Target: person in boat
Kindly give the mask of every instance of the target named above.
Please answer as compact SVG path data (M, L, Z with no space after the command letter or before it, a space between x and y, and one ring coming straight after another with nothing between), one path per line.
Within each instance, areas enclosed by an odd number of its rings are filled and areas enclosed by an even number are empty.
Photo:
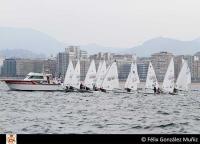
M173 90L173 93L177 93L178 91L175 87Z
M70 87L66 86L66 90L70 89L68 88Z
M155 86L154 85L153 92L154 90L154 94L156 94L157 90Z
M162 93L161 92L160 88L158 86L157 93L158 94Z
M84 89L84 87L82 83L80 85L80 89Z
M74 89L71 85L69 88L70 90L74 90Z
M99 91L99 90L94 83L93 88L94 91Z
M129 88L124 89L128 92L131 92L131 89Z
M101 92L106 92L106 89L102 89L104 88L102 86L100 89Z
M47 78L47 83L50 84L50 79L48 75Z
M85 87L85 89L89 91L90 89L91 88Z

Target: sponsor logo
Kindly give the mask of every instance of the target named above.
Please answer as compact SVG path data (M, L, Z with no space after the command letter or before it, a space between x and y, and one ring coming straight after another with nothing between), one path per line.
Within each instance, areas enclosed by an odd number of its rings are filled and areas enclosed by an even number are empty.
M17 140L16 142L17 137L16 134L6 134L6 144L17 144Z

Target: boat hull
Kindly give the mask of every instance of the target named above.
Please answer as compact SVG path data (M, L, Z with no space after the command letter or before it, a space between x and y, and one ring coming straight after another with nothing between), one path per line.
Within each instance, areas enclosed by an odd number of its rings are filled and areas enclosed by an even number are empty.
M37 82L33 81L16 80L4 80L5 84L6 83L10 90L19 91L64 91L64 87L63 89L62 85L58 84L38 84Z

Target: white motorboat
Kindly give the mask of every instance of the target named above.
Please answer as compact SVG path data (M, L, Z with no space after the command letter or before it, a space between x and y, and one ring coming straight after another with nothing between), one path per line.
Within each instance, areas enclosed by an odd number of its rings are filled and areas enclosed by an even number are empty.
M14 79L1 80L4 81L6 83L10 90L21 91L63 91L64 89L62 85L56 81L52 79L52 75L50 74L38 73L30 72L26 77L25 79L21 80L12 80Z

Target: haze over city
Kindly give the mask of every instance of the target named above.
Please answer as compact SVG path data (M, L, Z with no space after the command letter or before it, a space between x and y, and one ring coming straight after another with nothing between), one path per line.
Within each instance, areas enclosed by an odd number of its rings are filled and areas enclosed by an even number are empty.
M19 0L15 1L11 0L2 0L0 3L0 27L6 27L29 28L43 32L55 38L61 42L64 42L69 44L84 45L94 43L105 46L112 47L127 48L132 47L152 38L161 36L173 38L180 40L190 41L200 36L200 31L199 27L200 23L198 16L200 12L199 5L200 7L200 1L196 0L153 0L149 1L145 0L86 0L79 0L50 0Z

